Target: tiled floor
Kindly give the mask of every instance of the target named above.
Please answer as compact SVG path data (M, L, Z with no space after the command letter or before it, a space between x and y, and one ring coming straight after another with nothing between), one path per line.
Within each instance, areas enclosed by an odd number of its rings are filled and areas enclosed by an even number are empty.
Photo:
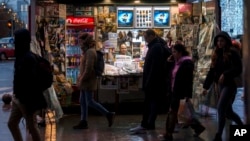
M145 134L138 135L134 135L129 133L129 129L138 125L141 118L141 114L131 115L126 114L124 115L120 114L116 116L115 122L112 127L108 127L107 121L105 117L97 114L91 114L88 119L89 129L85 130L73 130L72 127L74 125L79 121L80 116L77 114L68 114L63 117L57 124L57 141L160 141L159 136L164 133L165 119L165 114L160 115L157 119L156 126L156 130L152 131L149 131ZM213 139L216 129L217 119L215 115L216 111L215 109L210 109L210 111L214 116L209 117L205 118L200 118L201 121L206 128L206 129L198 138L192 136L193 132L190 128L186 129L180 129L179 133L174 134L174 141L210 141ZM7 123L9 112L0 110L0 141L12 141L11 135L7 127ZM243 103L241 99L240 89L234 104L234 108L239 115L244 119L243 110ZM228 125L224 132L223 137L224 141L228 141L229 132ZM26 132L24 124L20 123L20 128L22 129L22 133L25 138ZM44 128L41 128L41 134L45 135L44 134ZM31 141L29 135L25 141ZM3 106L2 102L0 102L0 106ZM231 123L228 122L227 125Z

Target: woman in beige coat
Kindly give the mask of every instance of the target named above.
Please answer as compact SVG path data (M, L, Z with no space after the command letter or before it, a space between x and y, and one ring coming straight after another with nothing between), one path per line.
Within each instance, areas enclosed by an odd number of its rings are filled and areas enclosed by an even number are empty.
M97 77L95 71L95 67L94 67L97 62L97 56L95 47L96 43L94 39L93 41L93 36L87 33L85 33L79 37L79 42L81 46L82 54L80 68L80 73L78 77L78 86L80 90L80 95L81 115L81 120L78 124L73 127L75 129L87 129L88 127L87 121L88 111L88 106L90 106L105 115L108 121L108 127L112 126L114 119L115 112L110 112L99 103L98 103L93 99L94 91L96 91L97 87Z

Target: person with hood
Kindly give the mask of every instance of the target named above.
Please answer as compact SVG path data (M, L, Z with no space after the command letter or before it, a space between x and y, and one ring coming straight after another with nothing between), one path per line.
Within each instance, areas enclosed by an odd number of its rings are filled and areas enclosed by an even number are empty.
M166 42L161 38L157 36L156 32L152 29L148 29L144 34L145 41L147 42L148 50L145 59L145 61L143 69L143 89L145 97L144 100L144 110L141 123L140 125L134 128L130 129L130 131L134 134L141 133L145 133L146 130L154 130L155 128L155 123L156 119L161 107L166 107L161 104L166 104L167 94L167 90L166 86L168 86L168 73L169 69L167 65L167 59L171 54L171 53L170 49L166 47Z
M187 51L185 46L182 44L175 44L172 48L172 54L168 59L168 60L172 65L171 70L169 74L171 79L170 83L169 92L170 105L168 115L167 113L166 126L166 132L164 136L164 140L168 141L172 141L173 139L173 135L174 129L178 119L178 111L181 99L185 99L191 114L189 125L194 129L195 135L195 136L199 136L205 129L201 124L195 115L194 112L192 104L190 102L190 98L192 98L193 88L193 82L194 64L191 57L189 56L189 52Z
M19 127L19 123L22 117L26 122L27 128L32 137L32 141L42 141L37 125L36 114L37 110L46 109L47 105L46 101L43 95L43 91L38 88L39 84L37 81L37 71L36 67L38 62L34 54L31 52L30 47L31 37L30 32L26 29L21 29L14 32L15 55L14 70L13 91L12 108L8 122L8 126L15 141L23 141Z
M223 32L221 32L215 36L214 43L215 48L212 55L211 60L211 65L203 85L204 91L203 89L203 94L207 94L207 92L213 82L218 86L219 92L219 96L217 104L218 116L218 127L217 132L215 136L214 141L221 141L222 139L222 135L226 120L226 118L230 119L237 123L239 125L243 125L243 123L239 116L233 111L232 105L236 96L237 88L234 78L238 76L242 73L242 63L241 58L238 52L234 49L232 49L232 44L231 39L227 32L221 31Z
M108 126L111 127L113 123L115 114L114 112L110 112L99 103L98 103L93 99L94 93L97 89L97 85L98 81L97 76L95 70L95 65L97 62L97 55L95 47L96 47L96 41L94 40L92 35L88 33L83 33L79 38L79 42L81 46L82 54L81 60L80 63L80 75L79 73L77 84L80 90L80 96L81 116L81 120L77 125L73 126L73 129L88 129L87 117L88 115L88 106L90 106L95 109L102 113L102 114L106 116L108 122Z

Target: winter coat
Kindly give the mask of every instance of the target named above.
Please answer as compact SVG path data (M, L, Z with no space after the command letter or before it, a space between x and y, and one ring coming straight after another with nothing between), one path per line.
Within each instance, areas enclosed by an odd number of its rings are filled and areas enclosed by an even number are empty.
M153 39L148 45L148 50L146 55L145 60L143 71L143 90L150 95L151 98L159 98L163 95L167 93L168 77L167 79L169 69L167 65L166 66L167 60L167 58L171 55L170 51L165 48L165 45L163 41L158 38Z
M193 81L194 65L193 61L192 61L189 56L189 59L185 59L179 62L178 63L179 67L175 74L175 78L174 81L171 81L171 85L169 85L174 87L170 87L169 91L172 93L173 97L175 97L181 99L186 98L184 97L192 98L193 88ZM173 72L175 65L173 65L171 70L172 70L170 74L172 78L173 76ZM173 83L175 84L172 84Z
M18 56L15 61L14 68L14 73L13 88L13 92L16 98L26 107L28 113L29 112L33 112L37 110L42 109L47 107L47 104L43 95L43 92L38 89L40 82L38 82L37 77L37 68L36 70L37 61L32 52L28 51L22 55Z
M81 90L94 91L97 89L97 78L94 67L97 62L97 56L96 51L94 47L87 49L81 58L80 69L80 73L78 77L78 86Z
M232 85L236 86L234 78L238 77L242 72L242 63L241 58L238 52L237 51L232 49L231 52L231 54L228 62L224 62L223 60L223 56L222 55L218 56L215 67L210 67L209 71L204 82L203 87L204 89L208 90L213 82L218 83L219 79L222 74L224 75L224 80L223 85L226 86L232 86Z
M224 50L223 48L219 49L217 55L218 55L215 66L214 67L210 67L209 72L208 72L205 80L203 86L204 89L208 90L213 82L218 83L219 79L222 74L224 75L224 80L223 85L226 86L236 86L236 84L234 78L239 76L242 72L242 61L239 52L231 47L230 50L229 60L228 61L224 61L223 54L224 54ZM215 38L214 44L215 46L218 38L218 37L222 37L226 39L227 44L228 42L228 47L232 45L229 35L224 32L220 32Z

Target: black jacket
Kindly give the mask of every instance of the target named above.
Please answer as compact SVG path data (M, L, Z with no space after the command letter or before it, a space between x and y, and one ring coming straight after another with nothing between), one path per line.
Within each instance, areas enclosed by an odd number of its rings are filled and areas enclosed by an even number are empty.
M16 98L24 105L25 105L28 111L29 112L33 112L36 110L46 107L46 102L44 98L43 93L42 91L38 90L38 86L41 84L37 81L37 62L32 52L28 51L22 55L18 56L15 61L14 68L14 72L13 89L13 93L14 93Z
M186 59L188 60L185 60L181 63L177 72L176 73L175 79L172 91L172 87L170 87L169 91L172 93L173 97L182 99L186 97L191 98L192 98L193 88L193 81L194 65L193 61L190 59ZM174 63L172 66L172 70L170 74L172 77L172 72L174 68ZM171 81L171 85L169 86L172 86L172 82Z
M143 89L146 93L150 93L151 97L154 98L159 97L157 96L162 96L162 94L166 94L167 92L167 88L168 82L167 84L168 77L167 79L169 68L167 65L167 59L171 54L170 50L169 49L165 47L165 42L164 42L159 38L158 37L148 44L148 50L146 55L145 60L143 71Z
M224 62L223 59L223 55L219 55L216 62L215 67L211 67L208 73L204 82L203 87L204 89L208 90L213 82L218 83L219 77L220 79L221 74L224 74L224 81L223 85L226 86L232 86L232 85L236 86L234 79L235 77L239 76L242 72L242 63L241 58L239 54L236 50L232 49L230 51L231 53L229 57L229 61L228 62Z

